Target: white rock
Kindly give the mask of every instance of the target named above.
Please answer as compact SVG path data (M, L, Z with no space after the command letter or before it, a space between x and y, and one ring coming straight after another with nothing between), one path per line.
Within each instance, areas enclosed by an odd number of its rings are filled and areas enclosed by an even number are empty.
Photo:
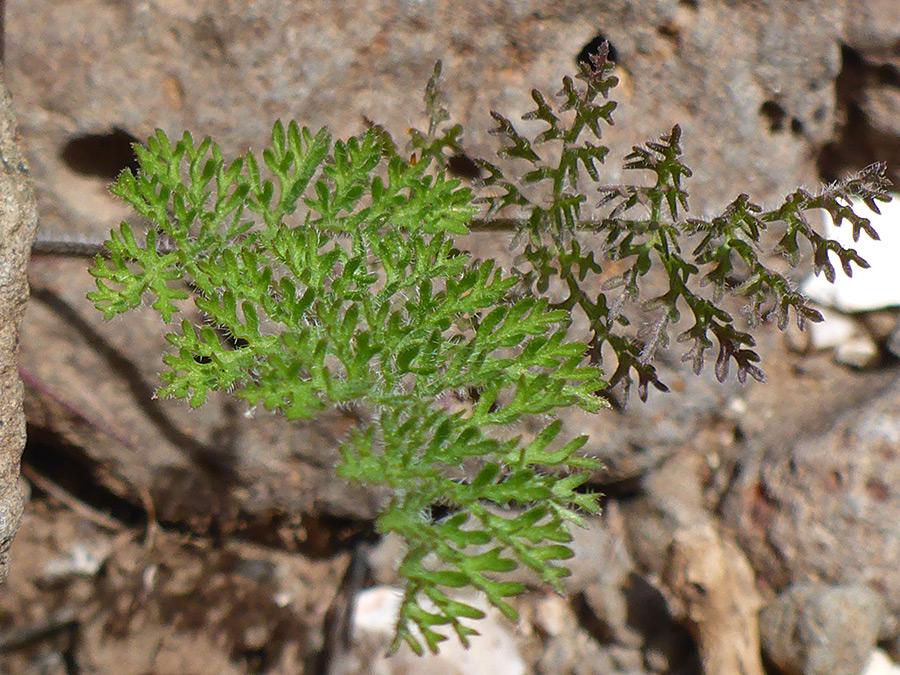
M86 543L81 542L74 544L66 556L50 559L44 564L42 575L45 579L56 580L73 576L92 577L98 573L103 563L110 556L111 548L107 545L90 545Z
M872 365L878 360L879 354L877 345L870 337L861 335L852 338L840 345L835 351L834 357L837 362L847 366L860 369L868 367Z
M361 633L375 636L386 636L390 638L393 634L395 624L403 595L400 589L384 586L380 586L364 590L356 596L353 618L353 630L355 635Z
M891 660L883 651L877 649L873 651L870 659L861 675L900 675L900 667Z
M805 329L809 332L810 348L814 350L824 350L837 348L844 344L861 333L860 327L853 319L832 311L821 309L824 321L819 323L808 322Z
M830 259L836 270L835 284L828 283L823 274L807 278L801 288L803 293L816 302L846 312L868 311L889 307L900 306L900 202L899 195L891 195L893 199L888 203L877 202L881 215L872 212L861 200L852 199L854 212L869 219L880 237L878 241L870 239L863 231L858 242L852 240L852 227L848 221L843 221L840 227L835 226L829 215L825 214L825 236L838 241L843 247L855 249L860 256L870 264L870 268L864 270L852 264L853 276L849 278L844 274L836 257L832 255Z
M469 649L464 648L454 636L440 644L440 651L436 656L427 652L423 657L416 656L405 644L395 655L387 656L386 652L393 637L402 595L399 588L380 586L361 591L357 596L353 618L352 651L338 656L330 671L331 675L524 675L526 668L511 634L499 613L487 607L483 601L464 598L466 602L486 611L486 619L468 623L481 634L470 638Z
M571 605L564 597L554 594L547 594L536 604L534 620L535 624L549 636L572 635L578 630L578 619Z
M876 342L867 332L860 320L834 311L818 307L825 320L819 323L808 322L804 330L800 331L794 324L789 327L787 340L789 348L796 352L805 353L812 351L834 350L834 360L841 364L860 369L871 366L878 361L880 353Z

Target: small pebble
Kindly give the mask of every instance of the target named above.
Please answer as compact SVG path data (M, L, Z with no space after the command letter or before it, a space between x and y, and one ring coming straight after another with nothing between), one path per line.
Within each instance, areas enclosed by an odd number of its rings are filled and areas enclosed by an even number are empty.
M885 610L882 598L867 586L860 584L830 586L820 582L794 586L783 592L759 613L759 623L762 648L773 664L783 672L807 675L835 675L839 673L863 673L878 636Z
M824 350L838 348L861 333L861 328L853 318L825 309L820 309L825 321L818 323L810 323L806 325L809 336L809 347L814 350Z
M835 351L835 359L838 363L858 369L863 369L873 365L878 361L879 353L877 346L872 339L866 336L856 336L840 345Z
M46 580L51 581L73 576L92 577L97 574L110 553L109 545L93 546L83 543L76 543L65 557L52 558L45 563L42 575Z

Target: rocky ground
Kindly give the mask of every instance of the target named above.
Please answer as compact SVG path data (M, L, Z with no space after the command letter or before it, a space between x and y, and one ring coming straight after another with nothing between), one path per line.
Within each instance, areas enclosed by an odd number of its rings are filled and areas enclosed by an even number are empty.
M396 543L378 538L372 522L383 497L334 480L335 445L355 420L338 411L301 425L262 415L253 420L224 395L198 411L152 397L165 331L148 312L105 324L84 298L92 283L83 260L36 255L27 269L32 293L19 343L29 437L22 469L31 489L7 585L0 590L0 671L16 674L349 673L736 674L887 674L900 653L900 374L895 308L831 315L829 332L809 338L763 326L757 335L768 382L743 384L690 374L673 351L660 364L672 392L593 416L567 415L566 434L590 433L589 450L606 461L592 485L606 495L603 515L576 533L573 573L562 597L535 586L517 601L518 624L491 618L470 653L447 650L442 661L381 660L394 596ZM475 156L494 149L486 109L498 109L514 119L530 107L530 86L553 93L579 52L602 34L616 47L621 83L606 180L623 181L619 160L631 147L682 123L694 212L709 214L744 190L765 204L803 183L808 187L874 161L900 158L900 13L892 0L732 3L701 0L624 0L586 8L580 3L450 3L364 2L347 11L332 3L166 1L130 3L9 0L6 4L4 63L35 185L42 231L96 239L128 214L107 193L108 182L131 161L129 143L159 128L214 134L229 152L262 145L275 117L357 134L369 117L401 137L418 120L422 87L436 59L444 58L449 104ZM504 260L505 243L480 234L465 242L477 256Z
M685 374L670 379L674 393L595 418L566 421L595 433L592 451L606 456L609 469L595 481L607 495L604 515L576 534L573 570L564 598L537 588L516 602L522 617L516 625L496 619L499 637L478 645L466 673L695 673L735 671L746 658L745 672L859 673L877 645L898 657L898 533L897 449L900 438L900 370L890 355L864 371L836 364L831 353L794 354L777 331L765 329L762 343L769 384L739 387ZM79 414L74 404L31 375L28 408L33 425L24 461L33 496L14 549L14 570L0 598L0 668L9 673L281 673L452 672L447 664L390 662L376 667L389 635L384 620L395 579L396 543L373 535L371 518L311 511L292 522L220 511L205 518L173 518L172 506L117 475L138 497L128 501L96 478L96 470L81 450L41 422L56 408L71 412L67 423L97 432L98 421ZM348 599L353 596L362 608L348 640ZM349 502L360 497L353 486L340 486ZM759 668L760 639L770 662Z

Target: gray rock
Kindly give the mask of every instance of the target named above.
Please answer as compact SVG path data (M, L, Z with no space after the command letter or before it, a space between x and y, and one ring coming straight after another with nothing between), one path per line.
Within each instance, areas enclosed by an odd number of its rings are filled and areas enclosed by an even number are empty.
M900 35L900 6L892 0L848 0L847 5L846 18L842 35L848 45L874 59L882 60L897 56L895 49L897 36Z
M609 503L600 518L589 518L585 520L586 528L574 527L570 528L573 539L569 545L575 555L565 563L572 573L562 581L565 591L570 594L578 593L598 583L602 584L617 585L623 583L628 574L634 570L634 564L626 544L625 524L617 504Z
M762 3L686 3L673 0L618 0L604 4L523 2L447 3L368 0L349 9L321 0L303 5L267 0L249 6L202 0L114 5L97 0L72 6L43 0L8 3L6 60L23 119L47 220L77 231L104 232L116 216L86 204L86 191L73 184L73 168L60 159L60 150L75 137L120 128L142 139L158 127L177 134L184 128L220 139L227 152L263 143L275 118L294 118L311 126L328 125L341 135L361 131L363 114L401 136L421 107L421 88L437 58L445 61L450 103L476 155L490 150L488 108L501 110L512 119L531 108L530 86L556 92L561 75L570 72L581 48L602 30L615 47L622 67L616 128L609 131L613 159L622 157L633 145L668 131L676 121L684 124L686 157L696 173L691 195L706 208L719 208L743 190L765 200L814 176L809 147L826 143L832 135L834 104L832 84L840 69L839 40L845 17L845 2L772 0ZM623 178L619 161L610 161L604 171L612 183Z
M23 411L23 387L17 367L20 339L20 328L28 295L26 267L37 224L36 204L28 165L21 148L10 96L6 88L4 72L0 69L0 177L0 584L7 579L11 544L18 530L27 498L27 487L20 478L20 459L25 443L25 417Z
M603 516L609 535L608 539L611 545L607 545L602 554L595 559L595 576L593 581L582 589L582 599L598 623L598 636L606 641L636 648L642 645L644 638L632 625L628 600L628 595L631 584L631 576L636 570L625 541L625 527L618 502L610 501L605 510Z
M896 136L900 136L900 90L895 86L885 86L868 87L863 102L863 109L871 126L879 132Z
M867 586L860 584L833 586L822 584L804 584L791 587L766 606L760 613L760 633L764 652L784 675L856 675L864 669L877 639L884 609L880 596Z
M633 390L624 410L608 409L592 414L574 411L567 417L566 428L573 436L577 433L590 435L583 451L602 460L605 466L598 479L605 484L634 482L647 472L654 470L691 442L702 429L721 417L722 410L744 389L732 376L724 384L716 381L710 362L715 356L709 356L706 368L700 376L695 376L688 366L677 362L681 352L677 348L657 365L661 380L672 390L670 395L651 390L647 403L641 402ZM688 325L671 330L673 338Z
M643 482L643 493L640 497L623 503L622 509L627 525L627 533L630 549L640 568L659 574L665 568L673 535L677 530L707 523L710 515L704 510L701 486L702 457L688 452L676 455L647 476Z
M886 162L890 176L896 184L898 177L896 166L900 157L900 138L897 134L897 120L891 118L891 111L896 108L897 73L900 68L900 54L896 49L896 41L900 31L900 9L894 0L847 0L842 36L844 62L841 77L837 80L836 95L839 124L836 135L836 144L826 150L822 157L823 174L830 179L852 169L859 169L875 160ZM828 170L831 164L838 164L838 171Z
M615 665L613 657L582 632L573 636L555 637L550 639L536 665L536 671L541 675L607 675L621 672Z
M900 616L900 574L896 563L900 556L900 462L900 442L900 380L896 375L887 389L871 389L871 400L839 416L830 428L792 444L771 444L758 454L747 453L743 471L734 483L723 510L726 522L735 530L763 582L779 590L791 582L798 584L817 580L829 584L867 584L880 592L889 612L879 631L883 640L897 635Z

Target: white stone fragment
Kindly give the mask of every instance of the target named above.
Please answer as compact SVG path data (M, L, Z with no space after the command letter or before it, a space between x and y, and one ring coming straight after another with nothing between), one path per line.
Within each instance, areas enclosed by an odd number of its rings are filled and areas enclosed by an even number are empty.
M803 332L792 325L788 332L788 346L796 352L805 353L812 351L834 350L834 360L841 364L860 369L873 365L879 359L879 350L877 344L864 328L858 319L820 307L819 310L825 320L819 323L808 322Z
M353 617L352 639L353 645L350 653L340 655L331 668L332 675L524 675L526 668L511 634L498 612L488 609L483 602L466 598L466 602L486 611L487 617L476 622L467 622L481 634L470 638L469 649L464 648L454 636L441 643L437 656L426 652L425 656L417 657L405 644L395 655L387 656L386 652L393 637L403 592L394 587L380 586L362 591L357 595Z
M554 594L547 594L537 603L534 620L535 624L549 636L572 635L578 630L578 620L570 604L564 597Z
M110 554L110 547L105 545L97 546L91 546L85 543L79 542L72 546L67 555L47 560L42 571L43 578L50 580L56 580L74 576L92 577L98 573L103 563Z
M860 369L868 367L874 364L877 360L879 355L878 348L874 341L868 336L861 335L852 338L840 345L835 351L834 357L837 362L850 367Z
M806 329L809 333L810 343L810 348L814 350L825 350L839 347L860 334L861 330L856 321L841 314L823 309L821 313L825 321L818 323L806 323Z
M895 664L883 651L877 649L873 651L870 659L861 675L900 675L900 665Z
M386 636L390 638L393 633L403 595L400 589L384 586L378 586L363 591L356 595L353 617L353 628L354 634L363 633L374 636Z
M877 202L881 215L872 212L861 200L852 199L854 212L869 219L881 240L872 240L863 231L858 242L853 242L852 227L848 221L843 221L840 227L835 226L829 215L825 214L825 236L838 241L843 247L855 249L860 256L870 264L870 268L864 270L852 264L853 277L848 277L844 274L836 257L831 254L830 259L835 268L836 276L834 284L829 283L823 274L808 277L800 288L805 295L816 302L846 312L868 311L889 307L900 306L900 195L892 195L892 201L888 203Z

